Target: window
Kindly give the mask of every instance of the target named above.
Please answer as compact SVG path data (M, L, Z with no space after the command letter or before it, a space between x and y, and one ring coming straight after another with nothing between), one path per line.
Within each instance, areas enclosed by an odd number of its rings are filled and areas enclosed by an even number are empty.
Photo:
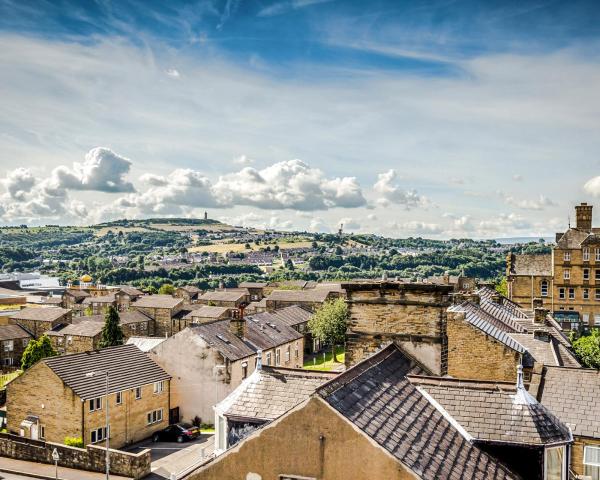
M147 424L150 425L161 422L163 419L163 411L162 409L158 409L147 413Z
M279 475L278 480L317 480L313 477L309 477L301 476L286 474L283 474Z
M130 324L130 327L132 332L136 332L136 324Z
M594 480L600 480L600 446L584 446L584 457L583 461L584 467L584 475L589 476Z
M549 448L545 449L544 461L545 479L548 480L565 480L566 476L565 473L565 449L562 445L561 447Z
M248 368L248 364L247 362L243 362L242 365L242 379L243 379L247 378Z
M116 402L114 402L118 405L122 404L122 392L116 392L115 396L116 398Z
M275 365L278 366L280 365L280 349L276 349L275 358Z
M4 351L6 352L10 352L13 351L14 347L14 344L13 340L8 340L3 342Z
M106 427L102 427L91 431L91 443L95 443L100 442L106 439L106 434L107 432Z
M583 252L582 253L584 262L585 261L589 261L590 256L590 252L589 248L583 248Z
M29 342L29 339L27 338L23 339L22 340L22 344L23 348L26 348Z
M566 288L562 287L558 289L559 291L559 299L565 299L565 289Z
M8 357L4 358L4 365L7 366L12 366L13 364L13 358L11 357Z
M141 399L142 397L142 391L141 387L136 387L135 390L135 399Z
M595 251L595 259L596 261L600 261L600 248L596 248Z
M286 358L285 360L287 364L290 361L291 357L291 348L288 344L286 352Z
M573 300L574 298L575 300L575 289L573 288L569 288L568 292L569 296L569 299Z
M154 382L154 394L159 394L163 392L164 388L164 381Z
M595 292L595 299L596 301L600 301L600 289L596 289Z
M589 269L585 268L587 269L583 269L583 280L589 280L590 275L589 274Z
M589 325L590 314L588 313L584 313L582 316L582 323L585 325Z
M97 397L89 400L89 411L91 412L102 409L102 399L101 397Z
M73 337L69 335L67 337L66 336L67 344L71 345L73 341Z
M564 269L563 273L563 277L565 280L569 280L570 278L570 269Z
M596 269L595 272L595 280L600 280L600 269Z
M299 357L299 346L297 341L295 344L295 359L298 359Z
M543 280L541 283L541 296L546 297L548 296L548 285L549 285L547 280Z
M596 327L600 325L600 314L594 314L594 326Z
M45 437L45 427L44 425L40 425L39 428L39 437L40 439L44 439Z
M571 259L571 252L569 251L565 251L564 254L564 261L570 261Z
M585 288L584 290L583 288L583 298L584 300L588 300L589 298L589 289Z
M271 354L270 352L266 354L266 363L269 367L271 364Z

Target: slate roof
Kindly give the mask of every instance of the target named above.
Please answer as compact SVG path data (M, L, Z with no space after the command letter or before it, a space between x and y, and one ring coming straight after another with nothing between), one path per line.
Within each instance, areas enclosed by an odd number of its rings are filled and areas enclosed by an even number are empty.
M307 323L313 315L313 314L300 306L294 305L278 309L272 312L265 312L257 314L255 316L267 322L281 322L291 327Z
M368 359L360 363L318 389L318 394L344 417L422 479L431 480L458 480L467 479L484 480L518 479L519 477L498 461L465 439L455 426L439 413L405 376L428 372L393 344Z
M61 329L58 333L60 335L70 335L88 337L94 337L100 334L104 325L105 324L95 321L84 321L74 324L70 324Z
M257 369L246 379L227 397L214 408L223 415L233 419L252 420L259 422L272 421L290 410L313 394L317 388L327 381L335 377L336 373L326 372L316 372L307 370L282 368L263 366L263 369Z
M530 355L537 361L547 366L567 366L580 367L579 363L573 354L568 350L553 337L548 342L535 338L533 334L523 333L510 333L508 335L520 344L523 345Z
M541 404L534 400L530 403L516 401L517 391L516 385L502 382L489 382L431 377L409 376L409 380L421 391L425 391L436 402L477 441L532 445L544 445L571 441L571 435L567 426Z
M70 312L70 310L59 307L27 307L15 313L9 317L19 320L31 320L52 322L62 317Z
M130 286L122 286L124 287L120 287L119 293L120 292L124 293L130 296L142 296L145 294L142 291Z
M126 343L128 345L134 345L142 351L147 352L151 350L158 345L165 341L167 339L164 337L144 337L132 336L134 337L129 337Z
M299 302L312 302L321 303L326 301L330 293L330 290L322 288L313 288L315 289L297 290L275 290L267 297L267 301Z
M146 322L153 319L142 312L135 310L131 310L126 312L119 312L120 325L135 323ZM96 315L76 317L72 318L72 324L76 324L91 321L89 322L105 323L105 315L99 314L101 315Z
M225 291L216 291L206 292L197 298L201 301L223 301L236 302L244 299L248 295L248 291L236 290L227 290Z
M589 232L583 230L579 230L575 228L570 228L558 239L557 244L557 248L562 249L571 249L580 248L581 244L587 239L590 234Z
M2 325L0 328L0 341L24 338L29 338L33 336L27 332L27 331L18 325Z
M191 295L196 295L202 292L200 288L193 286L189 285L187 286L183 286L178 288L178 290L182 290L186 292Z
M81 300L90 296L91 295L87 292L83 290L73 289L67 289L64 294L68 294L74 297L79 300Z
M552 258L550 254L532 255L534 254L519 254L517 255L513 255L511 265L511 269L510 273L513 275L536 276L552 276Z
M98 350L49 358L42 360L76 395L85 400L105 395L105 371L109 372L109 393L112 393L145 385L171 378L161 367L149 358L147 354L143 352L134 345L122 345ZM94 377L85 377L88 372L99 372Z
M574 435L590 437L600 439L600 415L594 414L600 395L600 370L577 368L549 367L545 370L538 398L540 402L557 416L572 429Z
M196 326L189 327L194 334L198 335L230 361L235 361L252 356L256 355L256 349L251 345L230 332L229 329L229 320L223 320L203 324Z
M183 299L174 297L170 295L146 295L137 299L132 305L135 307L152 308L169 309L173 309L183 303Z
M94 296L87 297L83 300L82 304L85 305L90 305L94 303L111 304L115 303L116 301L114 294L108 294L110 295Z
M263 288L267 286L269 284L266 282L242 282L237 286L240 288L250 288L254 289Z
M302 339L303 335L279 319L278 315L274 315L267 312L264 312L245 317L248 326L246 340L258 349L266 350L272 348L297 340Z
M230 310L230 307L222 307L216 306L200 305L199 308L194 309L190 311L182 318L187 319L193 319L194 317L207 318L212 318L217 319Z

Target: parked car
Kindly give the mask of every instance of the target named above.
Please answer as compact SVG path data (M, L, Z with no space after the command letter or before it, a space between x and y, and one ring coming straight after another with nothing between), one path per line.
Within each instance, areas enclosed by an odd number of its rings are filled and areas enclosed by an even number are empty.
M199 428L187 423L177 423L169 426L162 430L158 431L153 434L152 439L154 442L163 441L175 441L179 443L197 438L201 433Z

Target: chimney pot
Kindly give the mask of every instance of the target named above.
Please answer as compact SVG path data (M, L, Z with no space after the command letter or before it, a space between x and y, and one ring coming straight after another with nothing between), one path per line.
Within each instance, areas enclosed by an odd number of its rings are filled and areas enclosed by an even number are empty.
M576 228L587 232L591 232L592 228L592 212L593 206L583 202L575 207L576 213Z

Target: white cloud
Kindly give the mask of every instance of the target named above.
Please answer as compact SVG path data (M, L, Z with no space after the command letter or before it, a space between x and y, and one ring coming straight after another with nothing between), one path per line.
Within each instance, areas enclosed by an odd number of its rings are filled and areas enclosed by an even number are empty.
M175 78L179 78L180 76L180 74L178 70L174 69L168 69L167 68L166 73L169 77Z
M596 197L600 196L600 176L597 176L590 179L584 184L583 188L585 192L591 195Z
M527 199L518 199L513 196L504 194L503 192L499 192L500 196L504 199L504 202L508 205L524 210L535 210L537 211L542 210L548 207L556 206L556 203L544 195L540 194L538 198L533 200Z
M7 177L0 182L6 188L9 199L20 200L24 200L28 192L30 192L36 181L30 170L23 168L18 168L8 173Z
M409 221L404 223L392 222L389 224L389 228L395 232L395 235L400 237L410 235L436 235L442 233L444 230L441 225L434 223L429 223L418 221Z
M349 217L343 217L345 218L341 218L338 222L338 225L343 225L343 230L346 231L356 231L361 229L361 227L360 223L353 218Z
M391 169L386 172L378 174L378 180L373 186L374 191L380 195L377 202L384 207L393 204L402 205L409 209L424 206L428 203L427 199L421 196L414 190L403 190L398 184L394 183L397 176L395 169Z
M331 231L330 227L327 224L321 217L314 217L310 222L308 230L312 232L321 233L330 233Z
M233 163L237 165L241 165L245 166L249 165L253 163L253 160L248 157L245 155L241 155L235 159L234 158Z

